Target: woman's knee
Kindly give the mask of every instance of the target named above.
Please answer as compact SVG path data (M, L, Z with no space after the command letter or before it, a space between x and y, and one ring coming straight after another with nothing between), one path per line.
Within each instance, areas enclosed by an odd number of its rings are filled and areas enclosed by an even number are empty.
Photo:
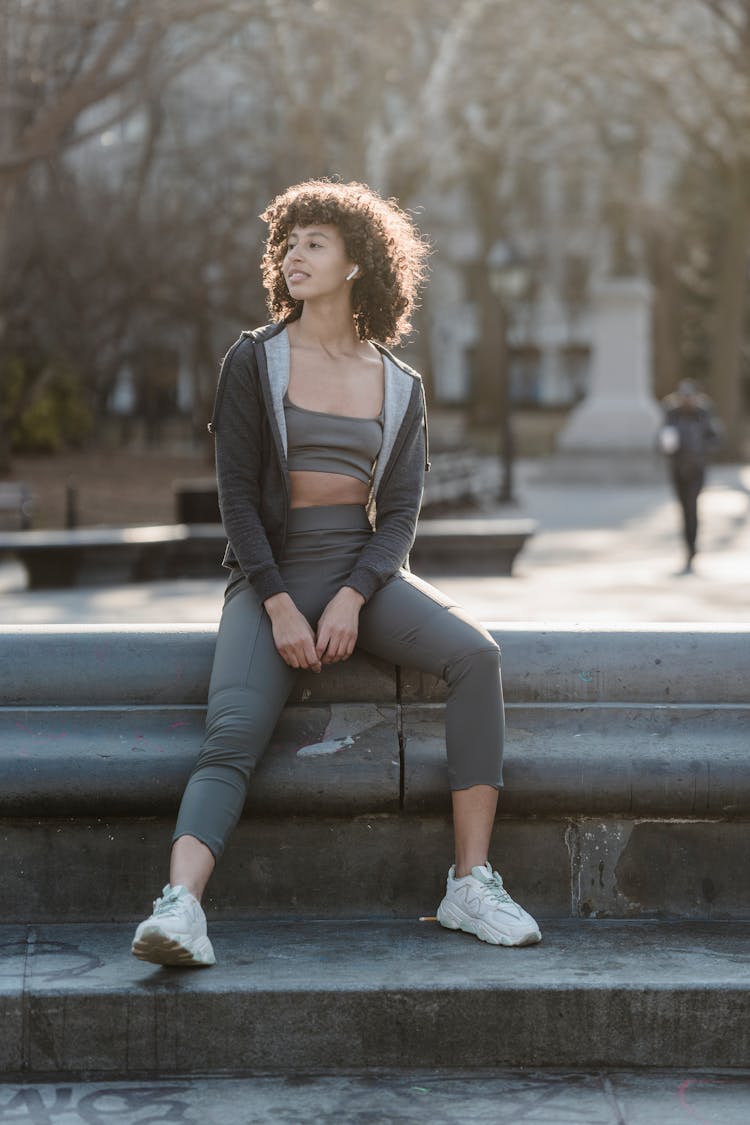
M217 692L210 698L207 712L205 735L201 759L221 757L224 761L239 764L248 759L254 761L265 749L278 719L278 708L269 706L262 694L238 688Z
M446 681L450 684L466 676L482 679L488 678L493 679L500 676L501 655L499 647L490 635L483 636L482 632L478 631L477 635L473 637L471 646L466 648L459 653L447 664L445 677Z

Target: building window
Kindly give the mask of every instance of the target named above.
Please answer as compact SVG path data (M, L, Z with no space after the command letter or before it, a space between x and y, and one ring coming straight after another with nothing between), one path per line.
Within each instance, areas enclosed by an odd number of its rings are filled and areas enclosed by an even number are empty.
M510 355L510 393L511 401L514 405L525 406L535 406L541 402L541 355L536 347L512 348Z

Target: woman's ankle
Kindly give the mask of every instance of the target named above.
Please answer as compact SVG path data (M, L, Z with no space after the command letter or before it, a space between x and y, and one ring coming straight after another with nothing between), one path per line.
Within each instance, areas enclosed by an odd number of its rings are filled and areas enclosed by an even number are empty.
M209 848L194 836L184 835L175 841L172 849L170 867L170 886L182 886L200 902L215 865L215 859Z

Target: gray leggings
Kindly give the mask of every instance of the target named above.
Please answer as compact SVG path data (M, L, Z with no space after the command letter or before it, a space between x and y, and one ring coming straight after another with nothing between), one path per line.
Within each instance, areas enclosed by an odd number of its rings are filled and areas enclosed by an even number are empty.
M275 649L270 620L253 589L238 569L229 576L210 682L205 739L182 799L174 839L186 834L198 838L218 859L242 811L251 774L270 741L275 726L299 672L287 665ZM386 661L428 672L447 681L446 732L449 785L452 790L483 784L501 789L504 721L499 648L488 631L468 618L436 589L403 569L387 581L360 610L358 647ZM293 509L289 514L287 543L280 568L291 596L314 629L327 603L343 585L371 530L364 508L353 504L324 507Z

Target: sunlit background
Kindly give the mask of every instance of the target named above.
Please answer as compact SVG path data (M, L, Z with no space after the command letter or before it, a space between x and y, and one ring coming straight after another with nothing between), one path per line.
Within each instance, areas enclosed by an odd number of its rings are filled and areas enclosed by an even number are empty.
M257 215L277 190L311 175L364 180L411 211L432 242L431 275L405 355L425 375L438 482L456 477L457 451L491 459L498 476L475 473L474 490L502 503L521 502L529 462L551 464L554 478L601 477L601 464L610 464L609 483L626 484L650 473L659 401L687 376L712 397L727 434L722 459L739 466L748 458L748 254L750 247L750 4L745 0L139 0L6 0L0 7L0 478L28 480L34 492L34 526L158 523L174 519L173 480L212 472L206 429L220 357L242 329L268 320L257 266L264 229ZM596 381L632 338L638 344L615 388ZM607 320L615 305L620 319L613 338Z

